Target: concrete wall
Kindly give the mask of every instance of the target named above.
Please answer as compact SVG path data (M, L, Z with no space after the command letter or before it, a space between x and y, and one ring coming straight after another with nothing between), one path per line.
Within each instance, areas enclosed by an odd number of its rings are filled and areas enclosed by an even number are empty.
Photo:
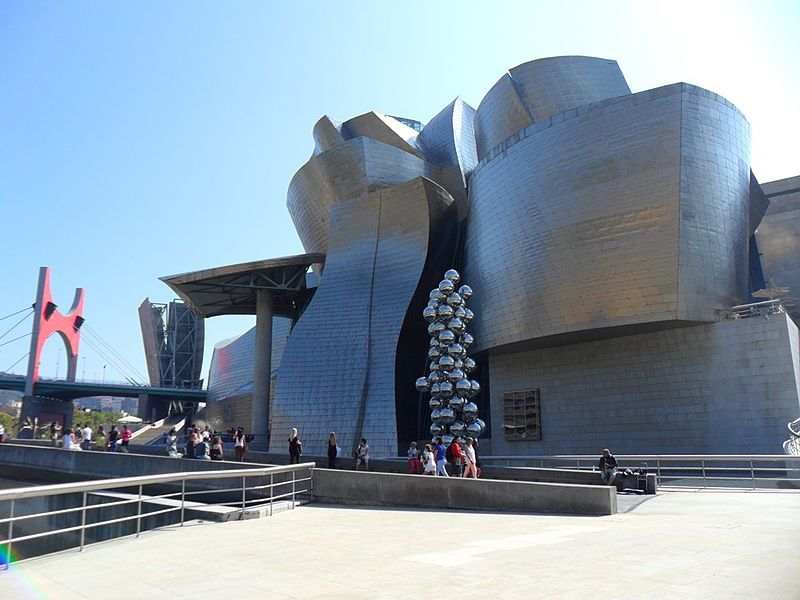
M476 479L451 478L383 473L314 469L314 500L320 502L388 506L405 506L422 508L479 510L588 515L608 515L617 513L616 489L609 487Z
M787 423L800 413L796 368L797 328L787 315L775 315L768 318L751 318L517 353L499 354L490 358L493 455L592 454L607 446L618 454L695 454L780 453ZM502 393L540 388L542 440L538 441L508 441L503 435Z

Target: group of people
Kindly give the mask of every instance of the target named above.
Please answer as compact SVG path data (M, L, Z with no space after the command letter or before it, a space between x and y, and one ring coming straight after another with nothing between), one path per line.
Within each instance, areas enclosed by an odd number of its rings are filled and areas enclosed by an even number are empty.
M219 434L213 433L207 424L202 430L197 426L189 424L186 428L184 435L184 457L193 459L223 461L224 457L224 447L222 438ZM177 446L178 440L178 432L174 427L166 434L165 439L167 455L171 457L180 457ZM246 447L244 428L238 427L234 435L236 460L241 462L244 458L244 451Z
M361 438L358 445L353 453L354 464L355 470L369 470L369 459L370 461L369 447L366 438ZM326 453L328 461L328 469L337 469L337 460L341 455L341 448L338 444L337 437L335 432L330 432L328 438L326 448ZM300 462L300 457L302 453L302 442L299 438L297 428L292 428L288 440L288 444L290 464L296 464Z
M102 424L95 433L88 423L83 426L69 427L62 429L54 420L50 426L50 434L51 444L56 447L60 446L67 450L88 450L118 452L128 452L129 443L132 437L132 431L124 424L122 430L117 430L116 425L111 425L107 435Z
M421 454L415 442L411 442L407 455L410 474L421 474L433 476L479 478L480 470L477 452L477 440L468 436L463 443L460 436L456 436L449 445L445 445L442 437L438 437L426 446ZM447 463L452 465L452 474L447 473Z

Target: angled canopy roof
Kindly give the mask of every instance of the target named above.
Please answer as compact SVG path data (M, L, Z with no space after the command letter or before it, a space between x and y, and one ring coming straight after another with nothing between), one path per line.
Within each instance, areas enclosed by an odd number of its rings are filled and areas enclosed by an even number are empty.
M295 318L308 301L309 293L306 287L306 274L311 264L324 264L325 254L315 253L236 264L159 278L172 288L185 303L198 315L204 317L239 314L256 314L256 298L258 290L269 290L273 296L273 315Z

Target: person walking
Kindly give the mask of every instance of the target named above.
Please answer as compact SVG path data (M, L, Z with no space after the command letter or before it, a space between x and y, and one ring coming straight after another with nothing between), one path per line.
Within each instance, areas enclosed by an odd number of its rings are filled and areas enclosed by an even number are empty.
M223 452L224 452L222 441L220 435L214 436L211 444L210 455L211 460L218 461L224 460Z
M328 466L329 469L336 469L336 459L338 455L339 449L337 442L336 436L335 432L330 432L327 444L327 448Z
M302 451L302 443L299 438L297 428L292 428L288 440L290 464L299 464Z
M98 428L95 438L95 451L105 451L107 444L107 437L102 424Z
M128 448L130 440L132 436L132 432L130 430L127 425L123 425L123 429L120 433L121 443L121 452L125 452L125 453L129 452Z
M412 441L407 451L407 457L409 470L409 474L420 474L420 453L417 447L417 443L414 441Z
M356 466L355 470L357 471L363 466L366 471L369 471L369 447L366 438L362 438L356 450Z
M436 468L436 473L438 476L449 477L449 476L446 470L446 463L447 465L446 454L447 450L443 443L443 437L437 437L436 440L435 454Z
M93 431L87 422L84 426L82 433L83 443L82 441L82 446L84 450L91 450L91 444Z
M244 432L242 427L239 427L234 434L234 448L236 461L243 463L246 449L246 441Z
M108 447L108 451L112 452L116 452L118 449L118 443L119 433L117 430L115 425L111 425L108 437L109 442Z
M437 467L436 466L436 461L434 452L431 444L426 444L425 449L422 455L423 471L423 475L430 475L435 476Z
M473 445L473 439L469 436L466 441L466 445L464 451L464 459L466 467L464 471L463 477L468 478L470 477L477 478L477 473L476 456Z
M450 454L445 456L453 463L453 477L462 477L463 471L464 456L460 442L460 436L455 436L448 449Z
M62 448L66 450L72 450L79 449L76 444L76 441L71 428L66 428L63 430L62 441Z
M50 425L50 435L51 445L55 447L58 445L58 435L61 428L56 422L57 421L52 421Z
M177 457L178 454L177 449L177 440L178 436L177 431L174 427L165 435L165 443L167 455L170 457Z

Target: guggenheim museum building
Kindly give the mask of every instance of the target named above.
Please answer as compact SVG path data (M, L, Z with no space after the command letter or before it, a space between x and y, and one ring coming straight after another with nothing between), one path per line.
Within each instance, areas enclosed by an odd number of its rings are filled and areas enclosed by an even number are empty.
M632 93L616 60L569 56L532 60L503 73L475 109L457 97L427 123L371 112L341 122L325 115L313 127L313 154L288 183L287 206L307 254L263 260L163 278L198 315L256 314L256 327L215 347L209 376L206 420L219 429L243 425L272 451L284 452L289 429L296 426L309 451L321 450L331 430L345 449L366 437L374 457L402 454L410 441L430 439L429 395L414 384L429 369L429 336L422 312L446 269L456 268L473 291L470 355L481 390L476 400L486 428L480 441L484 455L592 454L605 447L627 454L780 453L787 423L800 416L800 349L795 309L787 298L800 289L800 176L761 185L750 168L750 125L736 106L711 91L684 82Z

